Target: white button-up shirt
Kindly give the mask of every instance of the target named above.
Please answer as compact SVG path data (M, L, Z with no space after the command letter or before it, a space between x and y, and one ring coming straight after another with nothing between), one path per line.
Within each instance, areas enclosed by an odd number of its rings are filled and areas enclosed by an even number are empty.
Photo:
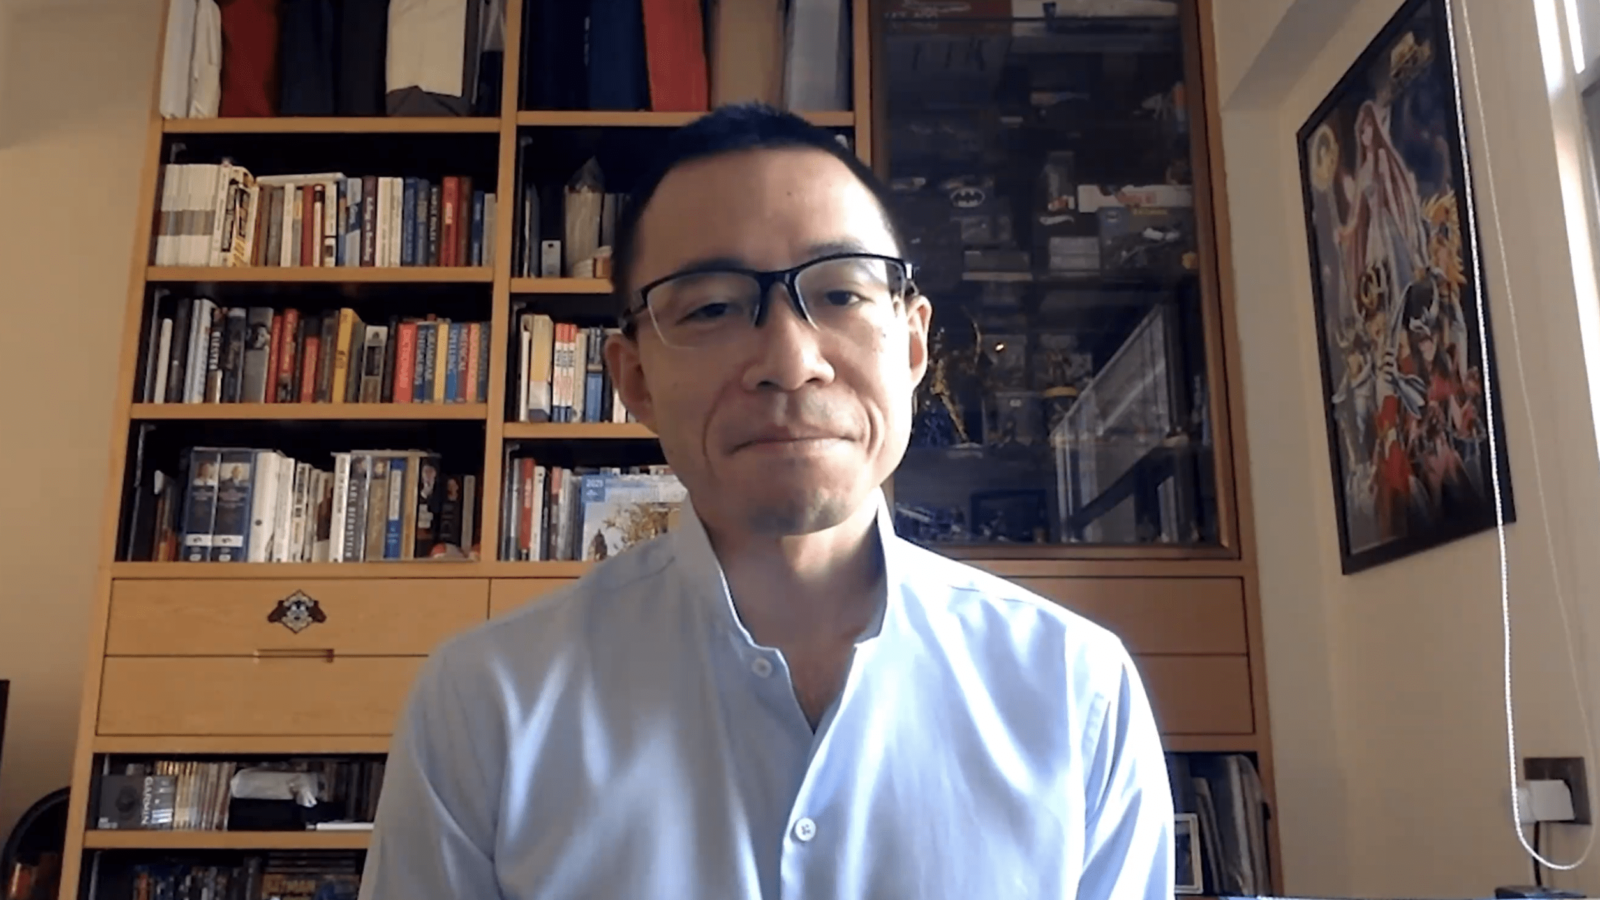
M782 653L757 644L741 624L706 533L687 504L677 531L598 565L572 586L448 641L426 663L395 733L361 892L363 900L552 900L556 898L992 900L1026 898L1169 899L1173 886L1173 807L1161 744L1138 673L1120 640L1102 628L1017 586L899 540L880 496L878 521L888 588L875 622L856 644L842 692L814 731L797 701Z

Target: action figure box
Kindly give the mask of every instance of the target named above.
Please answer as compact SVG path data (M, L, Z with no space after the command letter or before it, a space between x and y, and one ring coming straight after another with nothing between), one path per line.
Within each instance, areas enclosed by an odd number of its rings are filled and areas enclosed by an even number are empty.
M886 0L883 15L896 34L946 34L953 35L1006 34L1010 30L1013 0Z
M1194 220L1192 208L1136 207L1106 207L1098 211L1101 267L1104 272L1173 274L1193 270L1196 266Z
M963 245L969 247L1005 247L1014 243L1011 203L997 190L994 177L990 175L962 175L940 182L939 189L948 202L946 215L955 226Z

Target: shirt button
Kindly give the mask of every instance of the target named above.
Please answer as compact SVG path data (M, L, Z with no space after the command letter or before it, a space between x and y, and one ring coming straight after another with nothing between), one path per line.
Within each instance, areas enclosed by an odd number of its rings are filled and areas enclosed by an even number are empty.
M774 669L770 661L764 657L757 657L752 661L751 668L755 675L761 678L768 678Z
M814 838L816 833L816 824L811 818L801 818L795 824L793 830L794 837L801 842L808 842Z

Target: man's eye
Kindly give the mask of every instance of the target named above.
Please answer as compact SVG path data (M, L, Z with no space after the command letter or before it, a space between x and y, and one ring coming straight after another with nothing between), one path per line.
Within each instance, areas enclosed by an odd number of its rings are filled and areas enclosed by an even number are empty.
M865 293L854 289L846 288L835 288L824 292L824 298L828 304L838 307L843 307L866 301L867 297Z
M734 308L732 303L720 301L710 301L693 306L686 314L681 317L681 321L690 322L704 322L715 321L732 313Z

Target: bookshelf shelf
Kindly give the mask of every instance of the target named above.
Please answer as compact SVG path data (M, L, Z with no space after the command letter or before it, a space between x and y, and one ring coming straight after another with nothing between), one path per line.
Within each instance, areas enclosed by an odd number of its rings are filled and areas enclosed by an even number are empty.
M514 561L499 561L484 564L485 574L493 578L577 578L582 576L592 567L592 563L568 561L544 561L536 562Z
M503 426L503 436L509 440L572 440L577 439L640 440L654 440L657 436L645 425L637 423L508 423Z
M246 403L150 404L133 404L130 415L133 420L195 421L227 420L274 421L318 420L322 421L485 421L488 413L487 404L391 403L322 403L264 404Z
M1250 754L1260 752L1262 742L1253 735L1196 735L1170 734L1163 736L1162 740L1165 751L1180 753L1243 753Z
M390 284L413 283L491 283L495 278L491 267L153 267L146 271L146 280L150 282L217 283L383 283Z
M589 294L609 294L613 288L610 279L576 278L512 278L510 285L511 294L564 294L568 295Z
M517 125L523 127L616 127L669 128L683 125L705 115L705 111L677 112L630 111L591 111L540 110L518 112L516 119ZM849 110L800 113L805 119L819 126L848 128L855 125L855 114Z
M502 126L499 117L412 117L284 117L280 118L240 118L168 119L163 121L162 132L168 134L412 134L497 133Z
M111 735L94 737L91 752L104 754L153 755L210 755L250 757L283 755L294 756L317 755L370 755L387 753L390 743L389 736L309 736L272 734L274 735L178 736Z
M343 849L366 849L370 842L370 831L319 831L291 832L144 830L91 830L84 832L84 847L91 849L214 850Z
M198 562L119 562L112 564L112 577L119 580L149 579L168 580L201 579L273 579L290 580L420 578L464 578L483 577L480 561L474 560L441 560L345 563L220 563Z

